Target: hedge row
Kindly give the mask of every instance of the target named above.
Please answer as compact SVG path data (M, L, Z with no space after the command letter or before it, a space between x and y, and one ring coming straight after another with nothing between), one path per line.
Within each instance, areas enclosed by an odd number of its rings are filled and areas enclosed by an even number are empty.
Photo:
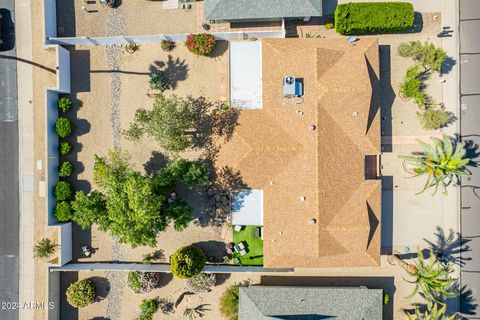
M373 2L369 3L357 2L338 5L335 11L335 28L340 34L349 35L355 35L372 33L391 32L396 32L405 30L412 26L414 21L414 11L412 3L398 2Z

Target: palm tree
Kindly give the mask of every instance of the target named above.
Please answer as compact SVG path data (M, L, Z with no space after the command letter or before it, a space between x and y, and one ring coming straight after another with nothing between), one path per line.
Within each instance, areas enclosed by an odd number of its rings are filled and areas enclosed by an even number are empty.
M56 248L58 245L54 242L52 241L48 238L43 238L35 244L33 249L34 253L34 258L37 259L47 259L51 257L54 253Z
M427 175L427 180L422 190L416 194L422 193L427 189L434 187L434 195L437 191L439 186L442 186L444 194L447 194L447 188L452 182L459 183L459 177L471 174L465 166L472 160L466 156L467 151L464 143L458 141L452 137L443 134L443 139L432 138L433 145L427 144L417 139L423 150L422 152L415 152L410 156L399 156L404 162L404 167L407 172L411 173L413 177ZM407 165L411 167L411 171L407 169Z
M446 309L446 305L443 305L439 310L438 308L438 304L434 303L432 307L427 309L426 311L422 313L419 309L418 306L415 308L415 314L407 314L409 320L453 320L458 319L455 314L449 317L445 315Z
M451 278L450 274L454 271L449 263L444 267L437 258L434 253L430 251L428 260L426 259L421 251L418 251L418 257L414 263L412 264L407 263L400 258L399 254L394 254L389 257L389 262L393 264L394 261L398 263L414 280L405 280L410 283L415 284L415 288L407 298L413 297L418 291L426 299L429 305L433 303L442 303L444 299L454 297L458 295L455 284L457 283L457 279Z

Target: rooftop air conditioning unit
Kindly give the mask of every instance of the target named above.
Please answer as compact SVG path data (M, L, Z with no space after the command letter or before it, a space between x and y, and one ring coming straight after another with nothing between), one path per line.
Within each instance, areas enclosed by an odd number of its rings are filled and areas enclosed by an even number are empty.
M298 97L303 96L303 79L299 79L292 76L285 76L283 80L283 93L284 97L292 98L293 97Z

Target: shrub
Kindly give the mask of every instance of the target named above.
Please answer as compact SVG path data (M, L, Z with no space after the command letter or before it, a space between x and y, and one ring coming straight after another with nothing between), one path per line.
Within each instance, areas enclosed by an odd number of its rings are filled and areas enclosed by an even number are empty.
M431 130L435 130L440 128L444 126L449 122L450 118L450 114L443 109L430 108L422 112L417 112L417 115L424 129Z
M408 57L412 58L419 63L424 67L436 71L440 71L442 66L447 58L447 54L442 48L438 48L432 43L425 42L423 44L419 41L410 41L401 44L398 49L399 55L403 57Z
M161 273L155 272L147 272L133 271L128 273L128 278L127 283L131 290L136 293L147 293L158 287L160 285L161 277Z
M73 171L73 164L67 161L63 161L65 162L62 162L59 168L59 176L62 177L67 177L71 175Z
M338 33L346 35L374 33L391 32L396 32L405 30L412 26L414 21L414 11L412 3L396 2L379 2L367 3L358 2L352 3L341 4L337 6L334 14L335 28Z
M66 97L62 97L62 98L58 100L57 105L58 109L63 112L66 112L70 110L72 106L72 101L68 98Z
M226 319L231 320L238 320L239 291L239 287L236 285L231 285L225 290L220 299L220 312Z
M55 130L59 137L64 138L70 135L73 131L73 126L72 122L68 119L64 117L59 117L56 122L55 126Z
M171 270L174 275L181 279L185 279L196 275L200 273L203 269L205 265L206 261L206 257L202 249L196 246L191 245L179 249L172 255L171 260Z
M71 144L68 144L70 143L63 141L65 142L61 142L59 146L59 150L61 155L66 155L71 152L72 148Z
M75 195L75 200L71 202L73 213L71 220L75 222L79 225L84 229L90 228L93 223L101 219L101 217L105 216L107 211L106 206L105 196L101 192L94 190L90 194L86 195L83 191L77 191Z
M421 71L419 66L415 65L408 68L406 73L406 77L400 86L400 93L406 98L413 98L415 102L419 107L424 108L426 105L427 96L423 93L422 88Z
M135 52L139 50L139 46L135 44L128 44L126 45L125 46L125 51L128 53L133 54Z
M54 189L54 195L57 200L60 201L68 200L71 197L72 193L71 186L68 182L64 181L59 181L61 182L58 182Z
M383 303L384 305L388 305L390 299L389 294L385 293L384 294L383 299Z
M164 76L161 72L152 72L150 76L149 83L149 85L152 90L158 90L163 93L165 91L171 88L170 87L170 86L168 78Z
M334 28L334 24L330 22L326 23L324 24L326 25L324 25L327 30L333 29Z
M207 56L208 54L212 52L215 47L216 43L215 37L213 35L205 33L200 33L198 34L189 34L186 39L185 44L189 51L197 55L203 56Z
M216 283L216 279L215 274L211 274L201 273L199 274L194 276L186 279L186 285L189 290L195 293L203 293L211 291L211 287L213 287Z
M158 307L157 301L154 299L144 299L140 305L141 312L139 316L135 319L138 320L150 320L153 318L153 314L157 311Z
M57 203L55 207L55 216L57 220L61 222L65 222L71 220L72 216L72 209L70 203L66 201L62 201L58 203Z
M56 248L58 245L54 242L52 241L48 238L43 238L35 244L33 248L34 256L35 259L47 259L51 257L54 253Z
M72 283L68 288L66 294L67 300L72 306L77 307L84 307L94 302L95 294L95 286L93 282L89 279L85 279Z
M168 52L172 50L174 46L174 42L164 39L161 42L161 49L164 51Z

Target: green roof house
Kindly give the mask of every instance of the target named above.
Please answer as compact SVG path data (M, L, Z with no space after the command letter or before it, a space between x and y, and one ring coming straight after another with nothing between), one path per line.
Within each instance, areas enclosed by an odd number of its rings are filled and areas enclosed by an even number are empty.
M253 287L241 287L239 291L239 320L287 320L291 319L302 320L334 319L339 320L382 320L382 305L383 291L379 289L368 289L364 287L294 287L251 286Z
M315 17L322 16L322 0L205 0L205 19L212 21L246 22L253 21L279 21L283 18L296 18Z

